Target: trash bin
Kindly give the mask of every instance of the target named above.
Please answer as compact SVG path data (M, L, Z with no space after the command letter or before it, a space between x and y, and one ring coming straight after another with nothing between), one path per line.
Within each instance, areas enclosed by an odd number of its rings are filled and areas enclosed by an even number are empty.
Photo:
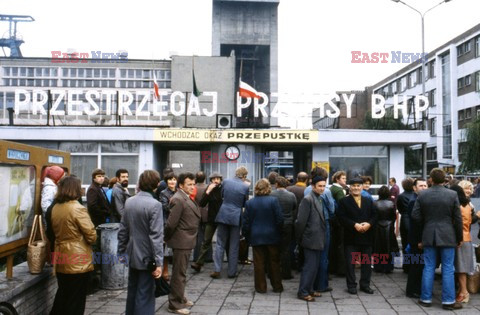
M120 261L117 253L118 241L117 237L121 224L119 223L106 223L98 226L101 231L101 258L99 253L94 253L94 261L97 263L101 263L101 268L102 272L101 277L101 288L109 290L117 290L126 288L128 284L128 266Z

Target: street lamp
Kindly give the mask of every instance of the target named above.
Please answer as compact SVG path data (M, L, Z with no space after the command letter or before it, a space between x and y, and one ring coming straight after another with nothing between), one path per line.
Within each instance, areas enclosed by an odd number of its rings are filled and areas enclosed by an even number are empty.
M426 60L425 55L425 49L424 22L424 18L427 12L431 11L438 6L444 3L449 2L453 0L444 0L427 10L423 13L406 3L401 0L390 0L396 3L400 3L406 6L420 14L421 18L421 23L422 45L422 74L421 78L422 82L422 95L425 96L425 64ZM426 144L422 144L422 153L423 157L422 166L422 171L423 177L427 178L427 149ZM422 114L422 118L423 130L428 130L427 125L425 121L425 110Z

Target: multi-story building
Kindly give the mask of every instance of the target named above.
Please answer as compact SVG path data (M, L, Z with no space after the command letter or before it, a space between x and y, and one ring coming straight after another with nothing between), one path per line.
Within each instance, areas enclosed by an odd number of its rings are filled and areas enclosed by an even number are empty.
M319 118L318 109L312 112L314 129L328 128L341 129L363 128L365 112L371 111L372 93L382 95L385 99L386 112L392 114L394 101L398 97L398 104L403 106L403 97L406 97L407 107L407 115L402 115L402 120L407 129L414 130L421 130L428 129L430 133L430 139L427 145L427 169L430 170L434 167L442 167L452 173L456 172L461 164L465 143L465 126L480 116L480 23L429 53L426 59L425 74L422 76L422 59L418 60L409 64L405 67L363 91L350 93L356 94L358 101L355 105L361 113L354 118L346 119L343 110L340 117L334 119L326 117ZM429 101L429 106L424 115L416 112L414 106L416 96L422 95L422 79L425 79L425 95ZM421 161L422 157L421 145L413 145L411 155L414 160ZM410 173L421 173L421 165L416 169L405 170ZM341 109L342 104L337 103Z
M387 104L392 104L394 95L406 95L408 99L409 113L403 120L411 129L426 129L430 131L431 138L427 146L427 163L428 169L435 167L443 167L453 172L457 170L462 160L463 148L465 140L464 133L466 124L470 122L480 115L480 23L474 27L456 37L429 53L426 62L426 72L423 76L421 62L413 63L374 85L373 91L385 96ZM422 78L425 78L425 89L429 102L429 107L425 117L416 117L413 107L413 97L422 94ZM417 156L421 157L420 146L413 146ZM427 123L427 129L423 125Z

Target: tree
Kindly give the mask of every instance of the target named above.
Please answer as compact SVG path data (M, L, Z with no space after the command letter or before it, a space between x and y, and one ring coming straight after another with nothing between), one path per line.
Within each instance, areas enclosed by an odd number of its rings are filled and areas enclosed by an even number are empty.
M397 119L394 118L393 111L387 110L385 115L381 119L376 119L372 118L371 111L367 111L365 117L363 125L360 129L383 130L404 130L408 128L402 121L402 114L400 113Z
M474 121L466 125L465 132L466 137L465 148L462 163L460 167L460 173L471 173L480 170L480 159L478 158L480 154L480 117L477 117Z

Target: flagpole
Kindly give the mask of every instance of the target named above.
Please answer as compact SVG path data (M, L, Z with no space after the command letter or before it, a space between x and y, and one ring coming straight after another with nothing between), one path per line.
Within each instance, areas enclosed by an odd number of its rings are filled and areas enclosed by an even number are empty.
M187 119L188 103L188 90L185 94L185 128L187 128ZM192 55L192 77L193 79L194 67L194 55ZM193 94L196 91L192 91Z
M238 110L238 98L236 97L236 93L238 93L240 85L241 79L243 68L243 59L241 53L240 56L240 62L239 77L238 88L235 90L237 90L235 94L235 103L236 105L235 112L239 111ZM242 116L241 118L243 118Z

